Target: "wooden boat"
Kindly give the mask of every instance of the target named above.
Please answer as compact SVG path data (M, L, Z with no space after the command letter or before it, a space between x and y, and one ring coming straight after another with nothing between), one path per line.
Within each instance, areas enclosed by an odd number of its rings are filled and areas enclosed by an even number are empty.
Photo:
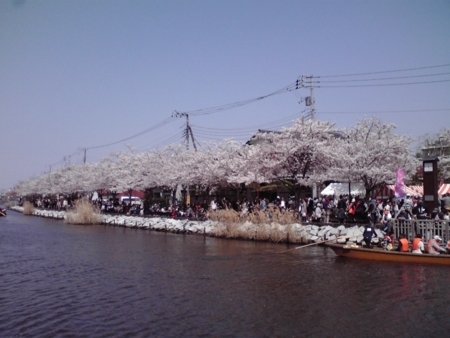
M351 258L380 261L401 262L414 263L431 264L450 265L450 255L442 254L444 255L420 254L392 251L388 251L375 247L372 249L352 245L332 244L328 243L324 245L329 247L339 256Z

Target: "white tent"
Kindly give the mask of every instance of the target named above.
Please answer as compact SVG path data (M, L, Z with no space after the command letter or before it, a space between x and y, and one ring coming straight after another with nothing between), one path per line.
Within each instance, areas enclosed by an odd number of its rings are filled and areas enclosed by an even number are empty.
M337 196L342 195L348 195L349 191L349 183L330 183L321 193L322 196L329 196L333 195ZM351 182L350 185L350 193L355 196L358 195L365 196L366 191L363 183L355 182Z

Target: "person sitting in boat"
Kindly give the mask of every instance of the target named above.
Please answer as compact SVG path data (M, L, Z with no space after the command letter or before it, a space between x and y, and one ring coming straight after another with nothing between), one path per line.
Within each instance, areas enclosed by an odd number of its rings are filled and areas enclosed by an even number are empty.
M366 244L365 247L368 248L372 248L371 243L372 238L373 236L377 237L374 226L370 225L367 225L363 233L363 239Z
M412 253L423 254L421 253L425 252L424 244L422 238L422 234L418 233L415 237L412 244Z
M442 239L438 236L436 234L436 236L428 241L427 250L428 254L432 254L437 255L441 253L446 253L446 250L440 246L440 244L442 241Z
M400 234L398 242L399 242L396 251L405 252L409 252L409 243L407 239L405 234Z
M386 233L382 241L381 242L381 246L384 250L388 250L389 251L393 249L393 242L391 237L389 233Z

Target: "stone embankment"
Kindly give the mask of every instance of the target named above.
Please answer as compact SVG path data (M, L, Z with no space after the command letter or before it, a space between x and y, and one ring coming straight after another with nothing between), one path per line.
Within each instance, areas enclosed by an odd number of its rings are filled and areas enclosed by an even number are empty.
M108 215L102 215L102 224L122 227L178 233L197 234L214 237L236 238L254 240L261 240L277 242L286 242L304 244L325 241L331 241L335 238L337 243L343 244L347 242L361 244L363 240L362 234L364 230L364 226L355 225L351 227L347 227L340 225L336 227L329 225L301 224L297 223L286 225L282 225L274 223L266 224L254 224L247 222L240 224L226 224L209 220L205 221L200 221L185 219L178 219L155 217L127 216L128 215ZM31 215L42 217L65 220L66 216L66 211L61 211L35 209ZM383 233L377 229L377 238L372 239L373 244L378 244L379 238L383 238ZM23 213L23 207L15 206L10 209Z

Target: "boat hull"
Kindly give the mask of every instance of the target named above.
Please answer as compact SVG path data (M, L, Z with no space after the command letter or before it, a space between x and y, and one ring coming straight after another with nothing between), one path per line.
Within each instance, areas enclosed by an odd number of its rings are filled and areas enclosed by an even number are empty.
M329 247L339 256L351 258L380 261L401 262L414 263L429 264L450 265L450 255L441 255L419 254L389 251L378 249L369 249L358 247L347 247L343 245L335 244L325 244Z

